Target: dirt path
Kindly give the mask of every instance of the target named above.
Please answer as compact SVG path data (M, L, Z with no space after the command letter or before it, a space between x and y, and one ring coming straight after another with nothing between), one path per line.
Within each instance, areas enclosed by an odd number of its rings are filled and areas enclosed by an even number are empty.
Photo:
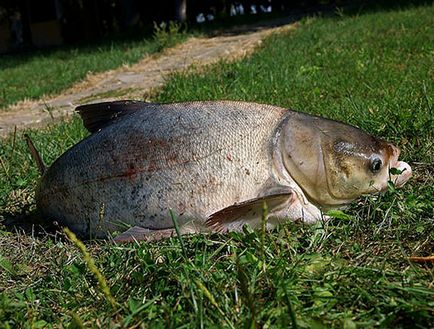
M217 62L222 59L232 60L248 55L268 35L274 32L292 28L293 24L279 27L266 27L253 32L234 35L225 35L208 38L190 38L185 42L160 54L146 57L136 64L101 73L88 76L85 80L75 85L59 95L34 101L22 101L0 112L0 137L4 137L16 129L43 126L60 118L70 116L77 105L85 103L107 101L117 99L142 99L153 90L162 86L169 74L185 70L193 65L197 67Z

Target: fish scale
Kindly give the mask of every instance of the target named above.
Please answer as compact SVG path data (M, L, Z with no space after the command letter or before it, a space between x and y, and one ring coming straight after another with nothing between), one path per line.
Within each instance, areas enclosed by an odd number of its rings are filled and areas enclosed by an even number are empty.
M170 227L172 223L167 210L172 207L178 215L181 224L195 218L202 219L233 202L255 197L262 184L270 178L269 143L271 137L270 126L276 126L286 112L280 108L263 105L260 110L245 103L185 103L158 107L152 106L120 119L116 123L94 134L66 153L52 165L46 179L42 181L38 198L50 203L39 205L45 209L50 208L49 214L80 232L88 229L88 223L98 223L100 230L113 231L121 222L132 226L138 222L148 228L157 229ZM65 212L75 214L73 222L63 219ZM104 219L98 218L104 205ZM97 227L90 227L95 232ZM76 209L77 203L82 206Z

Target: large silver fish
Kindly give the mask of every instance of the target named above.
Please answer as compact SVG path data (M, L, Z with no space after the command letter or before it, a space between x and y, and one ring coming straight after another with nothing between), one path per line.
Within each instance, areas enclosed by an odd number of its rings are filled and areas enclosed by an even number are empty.
M255 228L260 225L264 200L269 206L268 229L285 220L313 223L324 218L323 211L343 206L364 194L384 191L390 179L399 187L411 177L411 168L407 163L398 161L399 149L391 144L375 138L356 128L339 122L277 107L253 103L225 101L196 102L172 104L156 104L131 101L121 101L81 106L77 109L91 135L67 151L43 174L36 196L37 205L43 214L70 228L83 237L105 237L113 232L123 232L117 237L118 241L154 239L174 234L174 226L168 209L175 213L182 233L239 230L245 223ZM397 168L402 173L395 176L390 174L389 168Z

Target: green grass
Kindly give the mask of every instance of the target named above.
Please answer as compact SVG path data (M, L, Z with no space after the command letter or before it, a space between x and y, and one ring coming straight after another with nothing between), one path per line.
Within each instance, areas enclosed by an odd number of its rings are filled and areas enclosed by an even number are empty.
M179 25L171 30L159 28L155 30L154 37L150 36L141 40L108 41L85 46L66 46L51 50L41 50L24 53L3 55L0 61L0 109L24 99L37 99L45 95L51 95L61 92L75 83L85 78L88 73L95 73L112 69L127 64L132 64L140 60L147 54L151 54L173 45L185 39L186 34L180 32Z
M199 99L240 99L280 105L348 122L400 146L403 158L413 166L414 176L401 190L392 187L385 195L364 197L327 224L310 226L289 223L267 235L246 229L244 233L173 238L158 242L116 246L103 241L85 243L117 303L112 304L98 285L99 280L89 268L80 251L62 235L41 234L37 237L0 229L0 323L4 326L34 328L51 327L156 327L251 328L258 327L341 328L429 328L434 326L434 278L432 265L413 264L406 258L410 255L430 255L434 249L433 91L433 6L413 8L348 17L306 19L295 31L270 37L252 56L240 62L218 64L201 71L174 75L154 100L166 102ZM34 206L33 193L38 175L20 134L0 143L0 215L7 221L26 221ZM30 133L47 163L52 163L63 151L87 135L78 119Z

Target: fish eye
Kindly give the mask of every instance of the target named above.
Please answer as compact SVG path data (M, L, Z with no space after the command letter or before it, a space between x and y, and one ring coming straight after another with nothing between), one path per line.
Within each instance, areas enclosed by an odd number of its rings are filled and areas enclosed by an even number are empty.
M370 169L373 173L377 173L381 169L382 163L381 159L377 158L375 158L371 163Z

